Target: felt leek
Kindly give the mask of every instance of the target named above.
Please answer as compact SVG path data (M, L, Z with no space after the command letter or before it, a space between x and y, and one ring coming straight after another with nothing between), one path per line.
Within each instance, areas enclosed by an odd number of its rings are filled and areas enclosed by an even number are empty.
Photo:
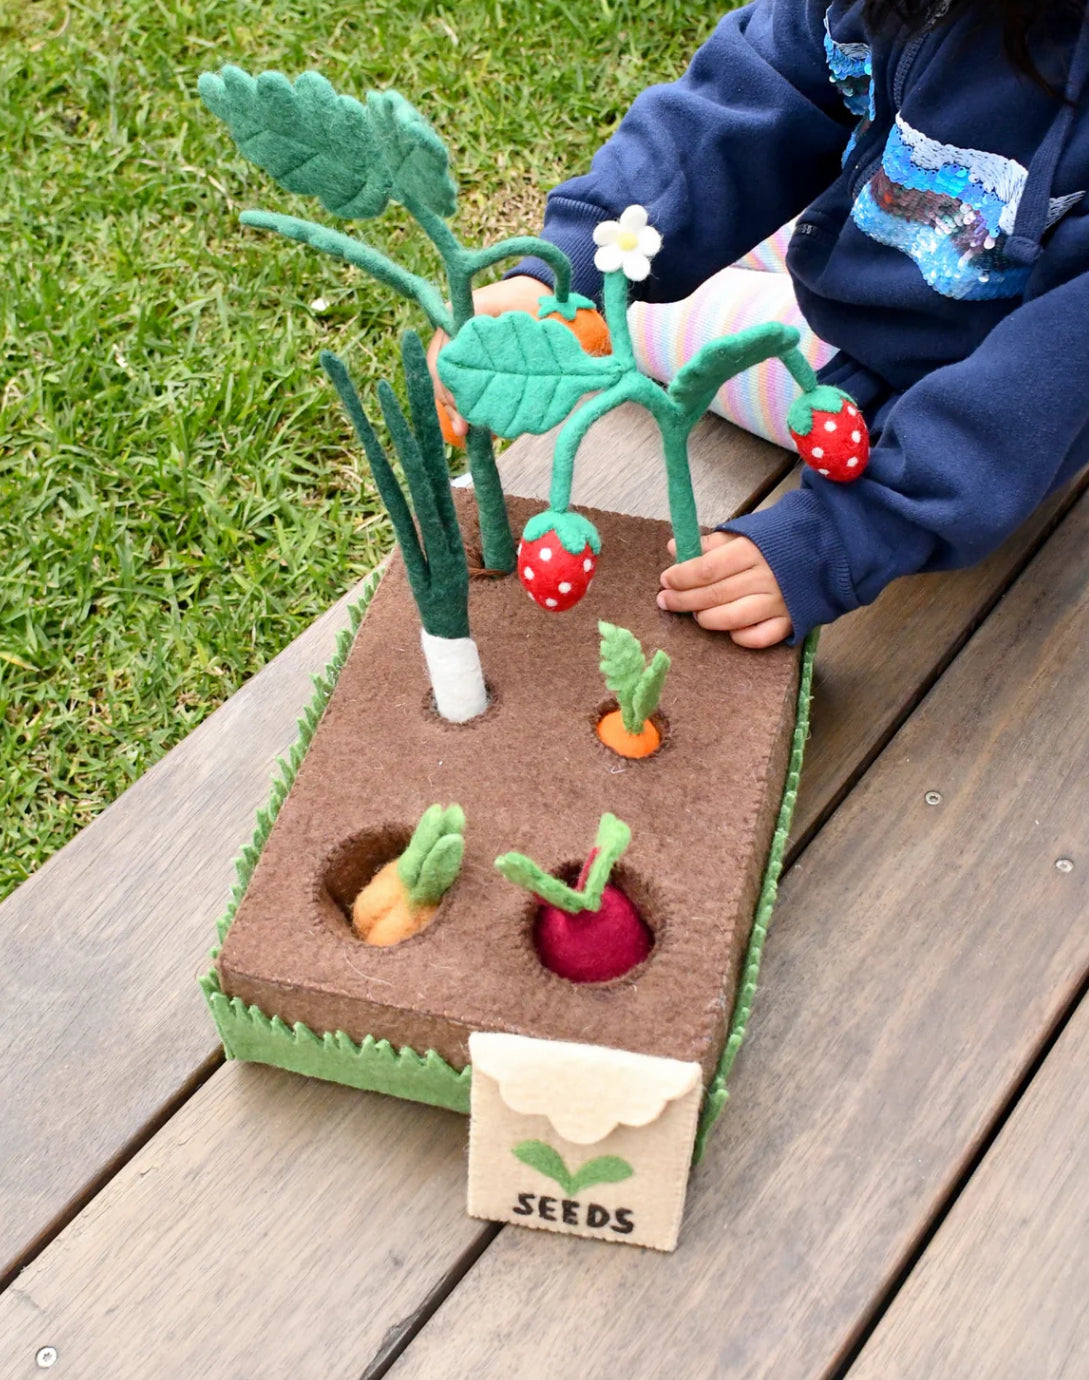
M470 633L468 609L468 564L450 490L443 447L423 345L415 332L406 332L402 341L402 357L410 402L411 421L404 415L388 382L379 384L379 400L408 484L411 506L365 413L343 361L330 352L322 352L322 364L336 389L365 452L378 489L394 528L422 625L421 640L438 714L452 722L465 722L484 712L488 702L479 653Z

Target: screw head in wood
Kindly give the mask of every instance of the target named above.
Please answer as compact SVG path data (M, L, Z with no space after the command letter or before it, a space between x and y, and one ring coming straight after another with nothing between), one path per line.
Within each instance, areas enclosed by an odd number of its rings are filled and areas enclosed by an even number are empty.
M924 798L927 805L932 806L936 806L941 804L943 800L943 795L938 791L932 790L926 792Z
M1064 857L1060 857L1054 864L1056 870L1065 874L1071 873L1074 869L1074 863L1071 859Z
M36 1364L39 1368L44 1369L51 1368L56 1362L58 1358L58 1353L56 1348L52 1346L42 1346L36 1354Z

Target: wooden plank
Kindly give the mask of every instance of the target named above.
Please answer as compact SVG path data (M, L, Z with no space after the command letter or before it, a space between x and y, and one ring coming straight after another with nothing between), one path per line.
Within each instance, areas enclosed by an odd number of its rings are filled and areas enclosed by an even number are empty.
M0 1273L1 1279L158 1113L219 1047L193 976L203 967L233 875L233 859L252 829L255 811L266 797L275 761L295 737L295 721L313 692L311 675L328 662L339 627L345 624L349 594L18 889L0 908L0 1102Z
M310 676L326 664L348 600L331 610L7 900L0 910L0 1105L0 1279L4 1278L115 1166L130 1144L191 1086L192 1079L214 1059L218 1044L193 977L201 969L233 875L232 860L251 831L255 812L265 799L273 764L295 738L295 719L312 692ZM774 481L786 461L782 453L711 418L698 430L706 457L705 496L715 512L732 512L749 504ZM642 464L637 448L650 440L631 418L621 426L616 447L599 427L599 479ZM714 467L709 460L716 432L738 463ZM524 445L515 443L503 464L515 469ZM524 472L510 487L530 493L530 480Z
M1083 710L1089 663L1089 501L1082 501L791 871L784 887L751 1036L735 1072L732 1104L694 1178L680 1248L671 1258L505 1229L391 1370L401 1380L442 1374L444 1359L455 1355L463 1374L573 1377L599 1373L651 1378L671 1373L790 1377L827 1375L923 1230L1089 967L1089 867L1060 873L1054 860L1084 854L1089 805L1089 720Z
M273 1070L232 1063L221 1069L117 1175L98 1197L0 1299L0 1375L35 1375L34 1356L46 1344L59 1352L56 1374L96 1378L288 1377L358 1380L365 1359L381 1349L387 1329L417 1306L428 1285L436 1237L449 1249L471 1246L482 1226L464 1215L464 1118L453 1113L418 1107Z
M851 1380L979 1380L1082 1380L1089 1372L1089 1086L1089 1003L1083 1001L981 1166L955 1204L936 1237L849 1373Z

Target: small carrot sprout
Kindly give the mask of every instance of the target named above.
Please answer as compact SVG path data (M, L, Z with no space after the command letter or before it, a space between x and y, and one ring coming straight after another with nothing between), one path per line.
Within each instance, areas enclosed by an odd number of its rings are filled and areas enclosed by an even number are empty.
M392 945L420 931L431 922L442 898L458 877L464 853L465 814L457 804L445 808L436 804L425 811L405 851L382 868L361 891L353 904L352 919L355 932L369 944L380 946Z
M608 687L617 697L620 709L604 716L598 726L598 735L605 744L621 755L633 758L649 756L660 747L661 735L651 720L658 707L671 660L664 651L658 650L647 664L640 641L629 631L602 621L598 624L601 637L600 667Z

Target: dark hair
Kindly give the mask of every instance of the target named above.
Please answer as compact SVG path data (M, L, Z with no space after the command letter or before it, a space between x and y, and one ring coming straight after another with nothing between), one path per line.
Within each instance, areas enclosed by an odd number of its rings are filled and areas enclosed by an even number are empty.
M1012 66L1055 96L1062 97L1062 82L1044 75L1040 67L1041 45L1055 44L1057 34L1073 16L1084 15L1086 0L865 0L864 13L866 23L873 28L885 28L901 24L916 33L941 26L963 15L975 13L981 23L995 23L1001 27L1004 50Z

